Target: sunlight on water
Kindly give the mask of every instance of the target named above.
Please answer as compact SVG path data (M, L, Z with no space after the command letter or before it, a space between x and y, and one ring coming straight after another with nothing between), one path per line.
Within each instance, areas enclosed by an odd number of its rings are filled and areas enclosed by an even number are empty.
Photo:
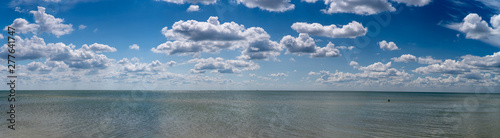
M298 92L276 91L20 91L16 111L17 127L15 131L8 130L6 121L1 124L4 129L0 129L0 137L375 137L491 137L500 136L500 94L491 94L486 97L478 97L474 94L428 93L392 93L370 92ZM1 100L2 108L1 118L7 118L7 104L6 100ZM473 104L468 103L472 97ZM392 102L386 102L389 97ZM2 96L7 92L1 91Z

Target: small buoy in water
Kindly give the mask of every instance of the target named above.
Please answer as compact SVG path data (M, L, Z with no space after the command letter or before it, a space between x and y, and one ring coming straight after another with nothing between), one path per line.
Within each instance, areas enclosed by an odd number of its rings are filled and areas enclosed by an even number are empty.
M388 99L388 102L390 102L390 99Z

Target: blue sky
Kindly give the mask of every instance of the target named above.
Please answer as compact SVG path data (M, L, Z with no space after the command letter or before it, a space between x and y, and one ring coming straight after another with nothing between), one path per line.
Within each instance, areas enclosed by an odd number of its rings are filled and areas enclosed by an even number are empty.
M500 77L500 2L493 1L417 0L277 0L270 1L256 0L83 0L42 0L14 0L2 2L0 26L12 26L16 28L16 47L17 73L19 77L19 89L141 89L164 90L196 90L200 89L245 90L265 89L282 90L352 90L403 91L499 91ZM0 54L5 64L8 32L4 29L0 39L3 43ZM6 63L2 68L7 71Z

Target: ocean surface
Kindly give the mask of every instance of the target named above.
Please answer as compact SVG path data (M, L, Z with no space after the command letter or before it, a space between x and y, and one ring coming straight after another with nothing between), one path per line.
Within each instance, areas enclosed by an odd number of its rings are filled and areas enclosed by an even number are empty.
M16 130L7 129L8 110L7 91L0 91L0 118L1 122L0 137L126 137L260 137L443 137L500 137L500 94L482 93L436 93L382 92L337 92L315 91L117 91L16 91Z

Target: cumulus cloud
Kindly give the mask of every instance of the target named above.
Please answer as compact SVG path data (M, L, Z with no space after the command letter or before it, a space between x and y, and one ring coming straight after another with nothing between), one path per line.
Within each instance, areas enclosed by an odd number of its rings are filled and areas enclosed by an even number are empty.
M190 5L186 11L189 12L199 11L199 6L197 5Z
M340 52L339 51L335 46L333 43L329 42L326 47L322 47L318 48L317 46L316 51L316 52L311 54L311 57L336 57L341 56Z
M385 11L392 11L390 12L397 10L386 0L335 0L324 0L326 6L327 4L327 9L323 9L321 10L322 12L327 14L340 13L352 13L360 15L370 15L379 13Z
M482 57L470 55L462 56L462 60L456 60L448 59L443 62L429 65L427 66L416 68L413 72L424 74L434 73L447 74L464 74L474 72L478 72L497 73L500 69L500 52L497 52L492 55L487 55Z
M303 33L299 33L299 37L295 38L289 35L283 37L280 43L282 46L287 48L287 53L298 54L296 55L310 54L310 57L334 57L341 56L340 52L337 48L333 43L329 42L326 47L318 47L315 43L314 39L309 36L310 35ZM347 47L342 47L347 49Z
M238 57L241 59L265 59L274 58L279 55L282 50L281 46L276 42L270 40L270 35L263 29L259 27L252 27L247 29L242 25L232 22L221 23L218 21L218 17L211 17L205 22L200 22L193 20L183 21L179 21L173 24L172 29L165 27L162 29L162 33L169 39L175 41L168 41L150 50L156 53L164 53L168 55L181 54L181 55L192 54L198 54L202 52L217 52L223 49L228 49L233 50L237 48L242 49L242 55Z
M30 13L34 15L34 19L36 24L29 23L27 20L20 18L15 19L13 23L9 26L16 28L16 32L19 32L23 34L30 32L34 34L41 33L50 33L56 35L56 37L60 37L62 35L68 34L72 32L73 31L72 24L63 24L64 20L60 18L56 18L52 15L45 13L45 9L46 8L38 6L38 11L30 11ZM5 32L7 29L7 25L4 29Z
M419 57L418 59L418 63L421 64L435 64L440 63L443 61L441 60L434 59L430 56L425 56L427 57Z
M292 25L291 28L300 33L306 33L310 35L317 36L321 36L333 38L354 38L360 36L364 36L367 32L367 28L362 25L361 23L354 21L352 21L352 22L346 25L341 26L337 27L338 26L331 24L333 25L324 26L318 23L311 23L311 24L303 22L297 22Z
M91 45L90 46L86 44L85 43L82 47L83 50L89 50L93 51L97 53L106 52L116 52L117 50L117 49L108 45L95 43Z
M36 34L37 31L40 26L41 25L35 24L30 24L27 20L20 18L16 18L11 25L8 25L16 29L16 33L17 32L24 34L31 32L31 33ZM8 31L8 27L6 26L4 29L4 31Z
M38 62L32 61L32 62L27 64L26 66L28 71L37 71L42 74L46 74L52 72L53 70L60 71L65 71L69 69L69 66L64 63L65 62L59 61L53 61L47 60L43 63L44 62Z
M244 42L243 45L242 49L244 49L241 53L242 55L238 57L239 59L252 60L266 60L271 58L277 61L276 56L280 55L280 53L283 49L281 45L279 43L270 40L270 36L264 29L255 27L253 27L248 29L244 32L246 39L247 37L246 44Z
M261 67L252 61L234 60L223 60L225 59L219 57L215 58L210 57L205 59L201 58L197 58L189 60L188 63L198 63L193 67L195 68L190 70L191 73L204 73L208 70L213 70L213 72L224 73L241 73L241 71L251 70L255 70L260 68Z
M330 71L310 72L309 75L314 76L321 76L315 81L321 83L336 83L349 82L353 82L361 84L366 84L371 83L377 85L386 85L393 84L391 85L401 84L404 82L408 82L410 77L413 76L404 71L400 71L396 69L391 67L391 62L385 64L378 62L371 65L365 67L361 67L357 69L364 71L361 73L349 73L336 71L335 73L331 73Z
M269 74L269 76L276 77L287 77L288 75L284 73L276 73L274 74Z
M0 39L4 39L4 37L1 33L0 35Z
M403 55L399 56L401 57L394 57L390 59L393 60L395 62L406 62L404 63L412 62L416 62L417 60L418 59L414 56L410 54L405 54Z
M438 64L433 64L428 66L422 67L420 67L414 70L414 72L422 74L436 73L451 74L461 74L465 72L469 72L470 71L472 67L470 65L464 64L462 62L449 59L448 59L443 62Z
M399 50L399 49L394 42L388 42L384 40L378 43L381 49L386 50L392 51L395 50Z
M178 63L174 61L170 61L165 64L169 67L170 67L174 66Z
M161 71L165 71L164 67L162 65L164 64L157 60L150 62L152 63L147 63L139 62L141 61L137 58L135 57L130 60L127 58L123 58L123 59L118 61L117 63L119 64L121 68L124 73L128 73L131 72L145 75L146 74L154 74Z
M359 66L358 62L354 61L352 61L348 64L351 66Z
M53 16L49 14L45 13L45 8L43 7L38 7L38 11L30 11L30 13L34 15L35 22L40 25L39 30L42 33L46 32L47 33L51 33L57 36L58 37L62 35L68 34L72 32L73 31L72 24L63 24L64 20L60 18L56 18Z
M168 2L171 3L180 4L191 3L196 4L194 3L199 3L207 5L209 4L213 4L217 2L217 0L161 0L162 1ZM160 1L158 0L156 0L158 1Z
M140 47L136 44L133 44L129 46L129 49L138 50L139 50Z
M463 20L463 22L459 23L453 23L446 25L449 28L465 33L466 38L473 39L477 39L498 46L500 46L500 14L499 15L495 15L491 17L490 22L491 26L477 14L475 13L469 13Z
M295 5L290 3L290 0L237 0L238 3L241 3L250 8L254 8L257 7L260 9L272 12L285 12L283 11L293 10L295 7Z
M79 27L79 30L82 30L86 28L88 26L83 25L79 25L78 29Z
M315 3L319 0L301 0L301 1L309 3Z
M25 12L25 10L20 8L21 7L15 7L15 11L21 13Z
M424 6L430 3L433 0L391 0L399 3L403 3L407 5L408 6L415 6L419 7Z
M380 62L377 62L375 63L365 67L360 67L359 70L374 72L384 72L391 68L392 68L392 66L391 62L389 62L385 64L384 64Z
M299 37L295 38L289 35L283 37L281 41L280 40L280 44L287 48L287 53L295 53L300 55L301 54L308 53L312 53L316 52L316 47L317 47L313 38L311 38L308 34L302 33L301 34L300 32Z
M16 60L33 60L42 58L46 58L50 61L62 61L66 64L71 68L83 69L87 69L91 68L100 69L107 68L113 60L108 58L104 55L95 53L89 45L88 48L75 49L75 46L71 44L67 45L63 43L53 43L45 44L44 39L34 36L30 39L23 39L19 36L15 36L16 42L16 51L23 51L21 52L16 52ZM8 47L6 43L0 48L1 50L0 55L8 55ZM98 48L95 50L100 51ZM5 59L8 56L4 56Z

